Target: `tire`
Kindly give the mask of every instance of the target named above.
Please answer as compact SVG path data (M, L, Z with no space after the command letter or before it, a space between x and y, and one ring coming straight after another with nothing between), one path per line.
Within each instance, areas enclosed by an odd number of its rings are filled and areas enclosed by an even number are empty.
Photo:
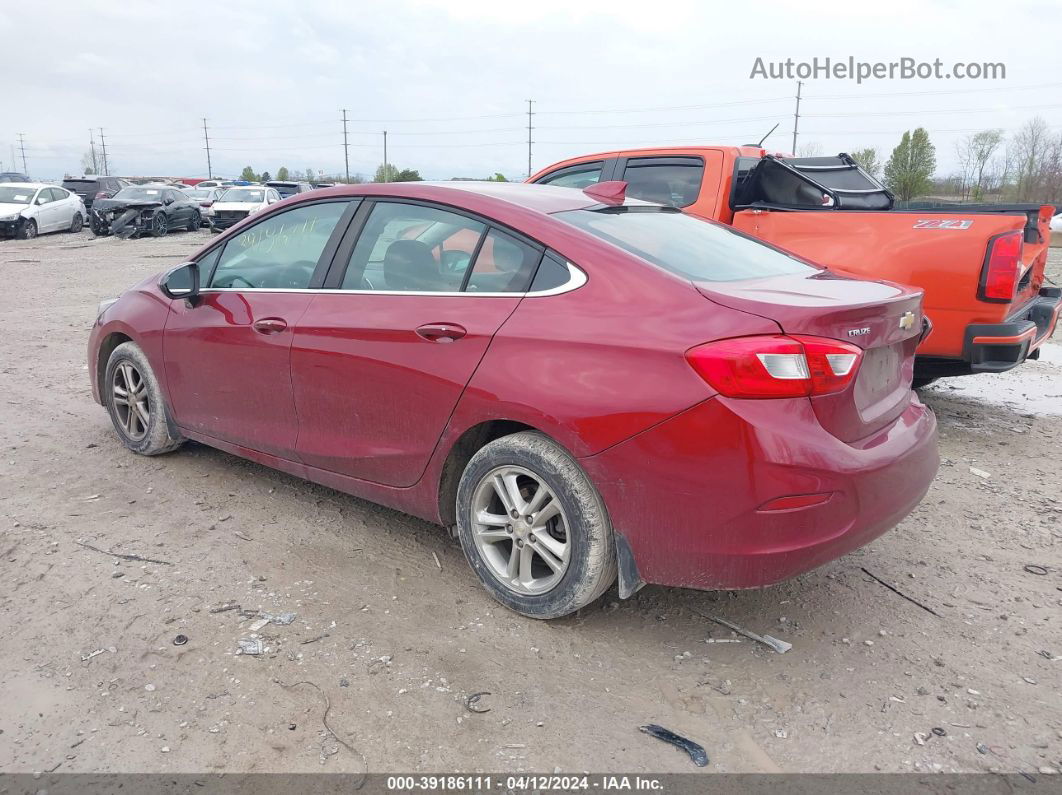
M914 377L912 385L912 389L920 389L933 383L938 380L939 377Z
M124 445L138 454L152 456L169 452L179 447L185 440L173 429L158 382L146 357L136 343L126 342L116 347L109 358L100 392L117 434ZM135 400L135 411L121 401L120 390L143 396Z
M198 211L194 211L191 219L185 231L192 232L198 231L201 225L201 216Z
M156 214L152 220L151 229L152 236L157 237L163 237L169 232L168 217L162 212Z
M38 233L38 229L36 221L33 219L26 219L16 234L17 239L26 240L37 238Z
M80 233L84 225L84 219L80 213L75 213L69 231L72 233Z
M501 604L529 618L547 619L565 616L595 601L614 583L617 573L613 532L603 501L588 477L572 456L542 433L522 432L491 441L472 456L461 477L457 497L458 536L468 562L489 593ZM486 513L498 520L504 519L505 505L500 494L504 491L513 505L513 488L522 501L513 507L532 508L533 522L526 522L523 516L506 522L480 523L476 518ZM544 485L547 494L536 508L536 495ZM546 565L550 555L554 563ZM530 562L524 567L525 556Z

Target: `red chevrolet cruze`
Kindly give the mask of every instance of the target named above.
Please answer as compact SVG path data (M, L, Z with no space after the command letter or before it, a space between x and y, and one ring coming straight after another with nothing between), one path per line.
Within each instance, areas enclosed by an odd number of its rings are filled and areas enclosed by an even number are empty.
M152 276L101 307L88 347L92 386L125 446L146 456L171 451L188 438L447 526L454 526L472 568L495 599L527 617L560 617L590 603L618 579L622 598L648 583L705 589L759 587L799 574L865 544L899 522L926 493L938 465L934 417L910 390L914 352L923 331L919 290L841 276L716 224L623 196L624 183L605 183L583 191L547 186L455 182L347 186L302 194L247 219L162 276Z

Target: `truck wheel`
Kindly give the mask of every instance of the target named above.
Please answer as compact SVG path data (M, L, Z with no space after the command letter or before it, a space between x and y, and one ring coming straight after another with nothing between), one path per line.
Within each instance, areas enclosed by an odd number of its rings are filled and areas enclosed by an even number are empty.
M117 434L126 447L143 455L156 455L172 451L185 441L172 428L158 382L146 357L136 343L126 342L116 347L109 357L101 393Z
M35 220L31 219L26 219L19 229L16 235L18 239L26 240L36 238L38 234L38 228Z
M458 534L466 558L488 592L506 607L530 618L547 619L567 615L593 602L613 584L617 573L613 535L607 512L598 492L574 458L545 435L535 432L522 432L498 439L482 447L469 461L459 483L457 499Z

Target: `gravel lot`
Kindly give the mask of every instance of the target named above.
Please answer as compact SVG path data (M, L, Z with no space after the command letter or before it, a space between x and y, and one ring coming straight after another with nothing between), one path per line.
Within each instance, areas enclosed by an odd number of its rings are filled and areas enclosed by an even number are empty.
M539 624L496 607L475 580L455 542L434 526L195 444L162 458L138 458L119 445L105 413L90 398L84 348L97 301L190 254L208 235L184 233L141 241L97 240L87 233L0 243L4 341L0 357L0 771L86 771L694 771L684 754L637 731L640 724L656 722L699 741L712 759L707 771L1053 771L1062 766L1062 494L1058 451L1062 433L1062 344L1048 344L1043 359L1012 373L939 382L923 393L940 421L943 467L925 502L901 526L868 547L794 581L759 591L705 593L648 587L626 602L614 594L569 619ZM268 653L257 657L235 654L256 623L225 604L272 613L295 612L294 623L260 628ZM794 644L781 656L733 633L701 617L707 613ZM934 615L875 582L863 568L935 611ZM472 714L463 700L480 691L485 714ZM1054 249L1050 272L1061 283L1062 250ZM102 549L164 562L123 560Z

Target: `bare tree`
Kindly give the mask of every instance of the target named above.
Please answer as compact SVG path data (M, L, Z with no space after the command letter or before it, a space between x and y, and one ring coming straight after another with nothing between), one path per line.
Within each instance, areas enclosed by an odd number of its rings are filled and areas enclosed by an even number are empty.
M1041 199L1046 184L1052 145L1049 128L1046 121L1041 117L1037 116L1026 123L1014 136L1008 148L1008 155L1013 162L1014 198L1018 201L1035 201Z
M999 129L989 129L968 135L956 144L956 150L961 168L960 172L963 198L983 199L986 191L986 177L990 162L1004 141L1003 131Z
M821 144L817 142L811 141L802 144L798 146L796 154L799 157L817 157L822 155L823 149Z

